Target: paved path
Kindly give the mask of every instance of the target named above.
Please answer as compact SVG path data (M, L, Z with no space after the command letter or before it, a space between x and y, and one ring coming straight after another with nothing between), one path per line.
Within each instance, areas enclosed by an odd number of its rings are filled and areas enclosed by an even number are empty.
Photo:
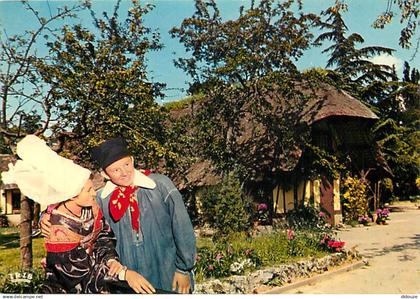
M369 265L346 273L338 274L328 279L285 292L289 294L301 293L308 294L420 294L420 210L412 209L391 213L389 225L375 225L364 227L346 228L339 232L339 238L346 243L347 249L356 246L360 253L368 258Z

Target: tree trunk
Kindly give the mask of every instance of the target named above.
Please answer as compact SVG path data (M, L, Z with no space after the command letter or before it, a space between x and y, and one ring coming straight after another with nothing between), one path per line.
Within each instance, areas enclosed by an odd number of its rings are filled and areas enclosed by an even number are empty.
M32 236L31 238L32 230L32 214L30 201L27 197L22 195L21 197L21 201L20 236L20 251L22 270L28 270L32 268L32 262L33 258L32 253Z

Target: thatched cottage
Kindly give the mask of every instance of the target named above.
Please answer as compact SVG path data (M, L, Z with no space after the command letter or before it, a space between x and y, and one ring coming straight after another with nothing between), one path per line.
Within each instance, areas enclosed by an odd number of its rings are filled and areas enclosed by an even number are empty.
M370 134L370 130L378 118L368 107L347 93L327 84L320 84L315 87L299 87L303 94L310 96L302 111L302 119L310 128L310 143L333 155L347 156L349 160L347 167L355 174L369 171L369 179L376 186L380 178L393 176L391 171L382 157ZM340 180L327 178L321 174L321 179L307 179L304 174L309 172L307 163L309 152L304 148L298 148L294 153L294 159L289 159L288 163L279 167L283 171L274 173L269 182L257 179L251 187L259 188L263 185L273 191L271 201L275 213L281 214L302 204L311 204L325 211L330 222L334 224L342 222L342 210L340 200ZM214 185L220 182L220 178L214 171L210 162L202 161L193 165L182 178L176 178L177 184L180 189L187 188L191 189ZM283 99L271 91L267 96L273 107L282 104ZM177 117L183 117L191 115L194 111L190 106L171 113ZM246 133L252 130L252 124L248 123L245 116L242 124L245 130L243 139L250 138L251 134ZM196 104L195 110L199 109Z

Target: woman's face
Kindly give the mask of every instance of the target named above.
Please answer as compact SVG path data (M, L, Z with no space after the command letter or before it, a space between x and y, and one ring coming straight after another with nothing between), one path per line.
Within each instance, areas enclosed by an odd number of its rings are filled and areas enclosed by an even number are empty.
M79 195L74 198L73 199L77 205L81 206L82 207L88 207L92 206L95 202L96 193L94 189L92 180L90 179L88 180L87 180Z
M116 161L105 168L105 172L109 177L114 184L125 187L131 185L134 180L134 167L132 157L128 156Z

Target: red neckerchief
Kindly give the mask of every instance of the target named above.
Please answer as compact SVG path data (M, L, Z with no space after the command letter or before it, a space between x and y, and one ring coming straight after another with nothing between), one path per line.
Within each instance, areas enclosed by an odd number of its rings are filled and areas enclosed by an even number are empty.
M119 221L125 213L128 207L130 206L131 217L132 227L135 231L139 232L139 224L140 212L136 198L136 191L138 188L137 186L133 186L123 187L117 186L110 197L109 206L110 215L115 222Z

